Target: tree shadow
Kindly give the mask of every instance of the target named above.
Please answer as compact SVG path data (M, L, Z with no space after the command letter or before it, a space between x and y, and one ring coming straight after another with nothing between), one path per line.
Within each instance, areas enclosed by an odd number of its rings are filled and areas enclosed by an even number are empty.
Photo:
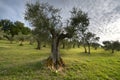
M9 49L9 47L0 47L0 50L4 50Z
M15 65L17 66L12 65L11 67L8 67L0 69L0 76L3 76L1 77L5 76L18 75L22 74L26 74L26 71L29 75L30 74L32 73L30 72L41 71L46 67L43 66L45 66L43 62L44 61L38 61L34 62L27 63L20 65Z

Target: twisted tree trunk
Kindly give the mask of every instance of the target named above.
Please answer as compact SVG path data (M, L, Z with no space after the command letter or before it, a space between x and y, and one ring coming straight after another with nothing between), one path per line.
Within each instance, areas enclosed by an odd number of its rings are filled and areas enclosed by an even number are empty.
M53 69L58 70L64 67L65 65L59 53L59 38L57 36L53 36L52 40L51 49L51 54L48 58L47 61L47 65L48 67Z

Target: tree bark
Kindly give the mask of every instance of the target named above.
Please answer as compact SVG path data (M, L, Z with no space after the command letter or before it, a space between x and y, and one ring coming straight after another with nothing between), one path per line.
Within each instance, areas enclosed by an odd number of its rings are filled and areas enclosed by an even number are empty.
M85 34L83 40L83 45L85 52L86 54L87 52L86 45Z
M63 62L61 57L59 53L59 38L57 36L53 36L52 40L51 49L51 54L48 58L47 61L47 65L48 67L53 69L58 70L63 67L64 67L64 62Z
M90 43L88 43L88 54L92 53L90 51Z
M85 44L84 47L85 53L87 53L87 50Z
M53 41L53 50L52 55L53 63L55 68L58 69L58 64L59 58L60 58L58 44L59 46L59 40L56 38L54 38Z

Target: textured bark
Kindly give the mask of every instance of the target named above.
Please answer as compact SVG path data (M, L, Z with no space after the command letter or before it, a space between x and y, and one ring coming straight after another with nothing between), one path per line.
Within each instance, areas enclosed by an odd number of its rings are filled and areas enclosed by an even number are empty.
M57 68L58 70L59 64L58 63L60 58L59 49L59 41L57 37L54 37L52 42L53 44L53 48L51 56L52 55L53 64L56 70Z
M54 64L53 59L53 57L51 56L49 56L46 61L46 63L47 67L51 69L60 71L65 67L65 63L63 61L61 57L59 59L57 63L57 67L56 69L56 64Z
M55 36L54 35L52 39L51 50L51 54L48 58L47 61L47 65L48 67L53 69L58 70L64 67L65 65L59 53L59 37Z
M87 50L85 44L83 45L85 52L86 54L87 52Z

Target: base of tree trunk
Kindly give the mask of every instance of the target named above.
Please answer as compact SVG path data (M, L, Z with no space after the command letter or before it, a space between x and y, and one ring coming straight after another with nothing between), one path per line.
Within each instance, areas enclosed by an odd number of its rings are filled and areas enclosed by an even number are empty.
M62 59L61 56L58 62L56 63L58 63L57 66L59 68L56 69L55 65L56 66L53 61L51 56L49 57L45 60L45 65L50 69L52 69L56 71L60 71L64 69L65 65L65 64Z

